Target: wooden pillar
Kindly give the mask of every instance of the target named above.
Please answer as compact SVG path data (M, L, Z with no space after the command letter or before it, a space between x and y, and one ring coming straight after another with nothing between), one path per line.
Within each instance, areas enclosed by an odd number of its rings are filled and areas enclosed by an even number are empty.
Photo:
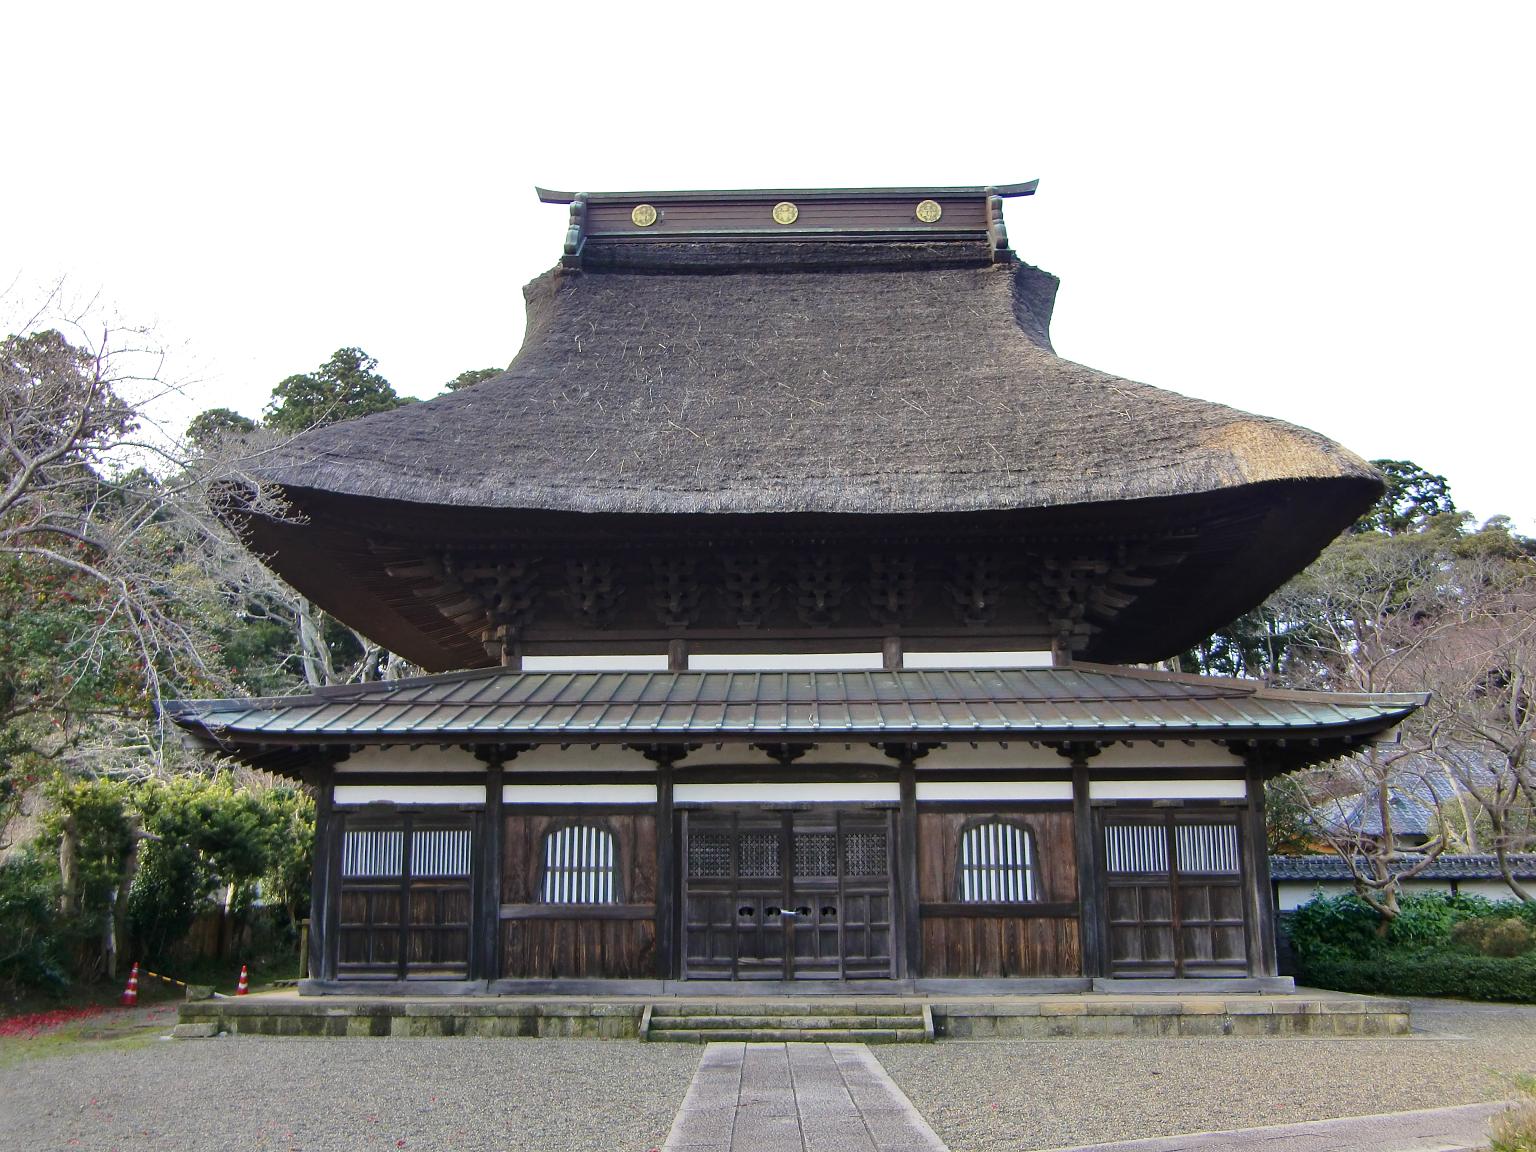
M1249 915L1249 973L1253 976L1272 976L1277 974L1278 964L1276 951L1274 893L1271 881L1267 836L1266 802L1263 773L1250 757L1247 768L1246 783L1248 796L1243 833L1247 877L1245 899Z
M1104 976L1104 922L1097 836L1091 805L1088 760L1091 751L1083 746L1073 746L1070 752L1072 769L1073 822L1077 871L1081 950L1083 975L1091 978Z
M335 844L338 838L338 819L333 810L334 767L327 759L318 762L306 775L315 795L315 833L312 866L308 970L312 980L330 980L335 978L334 904L337 885Z
M899 762L898 866L897 878L902 914L903 944L898 975L914 979L922 975L921 932L918 881L918 827L916 795L915 763L909 751Z
M503 800L504 769L498 756L491 763L486 774L486 798L481 827L476 908L475 954L471 974L472 979L494 980L500 978L500 916L502 869L502 847L504 823Z
M657 762L656 853L656 965L658 979L669 980L678 977L675 946L678 935L677 911L679 891L678 854L678 837L675 825L673 768L670 759Z

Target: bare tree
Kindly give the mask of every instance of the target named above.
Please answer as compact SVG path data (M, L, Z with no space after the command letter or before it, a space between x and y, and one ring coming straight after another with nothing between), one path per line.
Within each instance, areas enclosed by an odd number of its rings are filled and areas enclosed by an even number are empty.
M1513 894L1530 903L1536 895L1515 878L1508 856L1531 846L1536 805L1536 610L1536 563L1524 556L1475 555L1458 559L1449 571L1456 595L1442 604L1431 635L1410 653L1403 672L1434 692L1426 712L1428 749L1462 792L1471 797L1486 828L1485 840Z
M1316 563L1275 594L1265 606L1286 631L1289 645L1276 679L1288 686L1362 692L1422 691L1416 655L1455 625L1444 616L1444 606L1456 594L1443 563L1447 538L1437 530L1398 536L1370 533L1346 536L1335 542ZM1430 743L1426 726L1416 721L1407 726L1396 745L1370 747L1329 766L1296 776L1289 785L1308 810L1314 831L1349 867L1357 894L1381 915L1383 927L1399 914L1401 884L1426 870L1448 845L1444 806L1452 792L1437 778L1438 766L1424 756ZM1406 853L1398 800L1406 795L1428 812L1429 833Z

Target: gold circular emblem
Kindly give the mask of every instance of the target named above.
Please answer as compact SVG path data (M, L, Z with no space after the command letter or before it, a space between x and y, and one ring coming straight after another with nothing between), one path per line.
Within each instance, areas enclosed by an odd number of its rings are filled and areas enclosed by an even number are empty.
M648 227L655 223L658 218L658 213L655 207L649 204L642 203L633 208L631 215L632 222L639 227Z
M793 224L797 220L799 215L797 206L790 202L780 202L772 209L772 216L776 223L783 225Z
M937 222L942 217L942 208L937 202L931 199L925 199L916 206L915 213L919 221L929 224Z

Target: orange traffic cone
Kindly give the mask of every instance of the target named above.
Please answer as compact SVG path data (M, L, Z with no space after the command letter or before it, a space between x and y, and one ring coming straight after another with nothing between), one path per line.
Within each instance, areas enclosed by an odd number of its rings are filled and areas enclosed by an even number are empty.
M137 1005L138 991L139 963L134 963L126 986L121 998L122 1005L131 1007Z
M242 965L235 995L239 996L248 994L248 970L246 965Z

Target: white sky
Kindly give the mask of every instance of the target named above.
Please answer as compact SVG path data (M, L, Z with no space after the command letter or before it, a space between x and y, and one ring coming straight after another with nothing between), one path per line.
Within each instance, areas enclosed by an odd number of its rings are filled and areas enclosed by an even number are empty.
M1536 531L1536 489L1529 480L1534 373L1527 334L1536 305L1535 4L781 4L297 5L29 3L8 8L0 97L9 126L0 185L0 288L18 300L63 275L72 293L101 292L127 320L153 323L177 351L170 372L193 382L188 412L223 404L258 416L273 384L351 344L367 349L399 391L426 396L464 369L508 363L522 339L522 284L556 261L566 209L536 203L533 184L571 190L986 183L1042 178L1038 197L1008 202L1009 238L1022 257L1063 277L1053 334L1060 354L1111 372L1317 428L1368 457L1403 456L1450 477L1459 502L1482 518L1502 511Z

